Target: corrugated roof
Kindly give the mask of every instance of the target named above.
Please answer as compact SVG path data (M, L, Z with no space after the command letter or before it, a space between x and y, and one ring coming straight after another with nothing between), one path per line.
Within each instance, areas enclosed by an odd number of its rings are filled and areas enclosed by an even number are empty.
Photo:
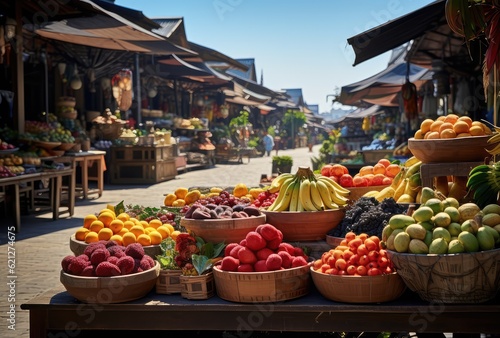
M153 30L153 32L167 38L174 43L183 47L188 48L190 47L186 36L185 30L184 21L182 17L178 17L174 18L157 18L151 19L161 27Z
M228 74L237 76L243 79L252 81L257 82L255 66L255 59L251 58L246 58L248 59L235 59L239 62L249 68L245 71L234 69L230 69L226 71Z

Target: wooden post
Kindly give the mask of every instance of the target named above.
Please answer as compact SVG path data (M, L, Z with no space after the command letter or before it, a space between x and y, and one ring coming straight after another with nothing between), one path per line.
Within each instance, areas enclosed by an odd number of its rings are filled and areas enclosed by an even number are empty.
M14 120L14 127L17 127L18 133L24 133L25 127L25 116L24 93L24 79L23 56L23 37L22 28L23 24L22 17L22 1L15 1L16 33L14 54L14 85L13 89L15 96L14 108L16 112L17 120Z

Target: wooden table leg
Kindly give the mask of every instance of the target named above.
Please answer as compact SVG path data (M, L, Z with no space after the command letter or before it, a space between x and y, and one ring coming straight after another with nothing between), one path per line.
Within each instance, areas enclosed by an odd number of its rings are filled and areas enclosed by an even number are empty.
M104 155L101 155L98 161L97 162L97 180L98 196L101 197L104 189L104 168L103 168L105 160Z
M84 199L88 199L88 170L89 170L88 166L88 162L87 157L84 157L81 170L82 172L82 183L83 197Z
M70 176L68 196L68 207L69 215L73 217L74 212L75 202L76 195L75 197L76 183L76 178L75 167L73 167L73 170Z
M21 219L20 200L20 193L19 184L14 184L14 209L15 216L14 214L15 222L16 232L20 232L21 226Z
M59 210L61 202L62 184L62 176L57 176L52 178L51 179L51 191L53 207L53 220L58 220L59 218Z

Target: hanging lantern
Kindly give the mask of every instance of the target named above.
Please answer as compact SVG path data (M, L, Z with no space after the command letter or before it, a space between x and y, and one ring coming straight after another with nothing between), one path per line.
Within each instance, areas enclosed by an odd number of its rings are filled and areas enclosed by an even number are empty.
M74 73L71 79L70 85L73 90L77 90L81 89L82 85L82 82L78 74L78 70L75 64Z

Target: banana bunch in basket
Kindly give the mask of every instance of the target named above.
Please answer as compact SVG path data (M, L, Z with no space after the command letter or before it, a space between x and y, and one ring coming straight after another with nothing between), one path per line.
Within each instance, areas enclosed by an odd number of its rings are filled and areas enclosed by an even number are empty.
M331 209L338 209L346 205L349 201L348 196L350 191L340 185L329 177L314 174L309 167L299 167L297 174L285 173L280 175L273 180L269 189L270 192L279 192L273 204L268 207L267 211L319 211Z

